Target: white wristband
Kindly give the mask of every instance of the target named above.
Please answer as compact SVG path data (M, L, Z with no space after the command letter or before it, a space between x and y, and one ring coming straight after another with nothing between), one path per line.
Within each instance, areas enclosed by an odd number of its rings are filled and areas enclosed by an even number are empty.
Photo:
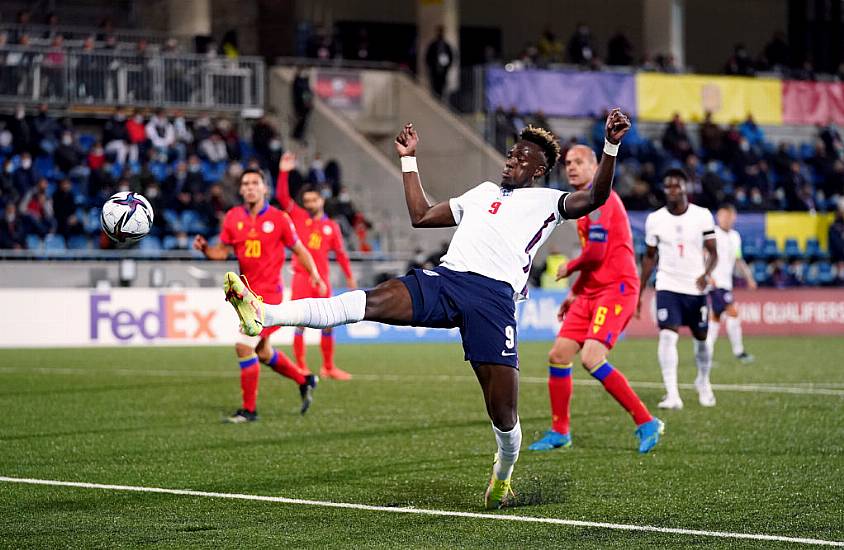
M400 157L402 172L418 172L417 164L415 156L403 156Z
M605 139L603 151L607 155L615 157L617 156L620 144L613 144L606 139Z

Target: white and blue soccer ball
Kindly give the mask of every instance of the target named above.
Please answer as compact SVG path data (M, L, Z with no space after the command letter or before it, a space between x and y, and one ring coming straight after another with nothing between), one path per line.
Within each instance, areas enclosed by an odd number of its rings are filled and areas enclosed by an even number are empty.
M126 243L138 241L148 234L152 227L154 219L154 212L148 200L140 194L132 192L118 192L109 198L102 207L101 220L102 229L110 239L118 243Z

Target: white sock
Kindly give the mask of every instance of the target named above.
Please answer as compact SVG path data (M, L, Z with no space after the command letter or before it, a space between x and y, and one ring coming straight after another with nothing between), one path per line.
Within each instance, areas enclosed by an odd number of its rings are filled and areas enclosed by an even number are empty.
M696 382L709 383L709 375L711 368L711 356L706 341L694 340L694 349L696 364L698 371L697 379Z
M678 358L677 344L679 337L678 333L667 329L661 329L659 333L658 354L658 358L668 398L679 398L679 394L677 372L679 359Z
M327 328L339 325L358 322L364 318L366 302L366 293L361 290L355 290L329 298L310 298L290 301L275 305L264 305L264 326L302 326L312 328Z
M518 458L522 437L521 429L519 420L518 419L513 429L507 432L503 432L493 425L493 429L498 447L498 460L494 466L494 475L500 480L505 480L510 478L515 464Z
M714 347L719 335L720 325L719 321L710 320L709 325L706 342L710 357L714 356Z
M726 320L726 331L732 347L733 354L737 356L741 355L744 351L743 343L741 322L739 318L728 316Z

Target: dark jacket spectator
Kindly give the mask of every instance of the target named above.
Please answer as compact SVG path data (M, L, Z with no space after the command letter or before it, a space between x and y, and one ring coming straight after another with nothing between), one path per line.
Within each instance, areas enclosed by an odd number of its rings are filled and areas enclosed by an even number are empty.
M444 27L438 27L436 37L427 47L425 59L432 91L437 97L443 97L446 86L448 72L453 63L454 58L452 49L444 37Z
M592 63L595 53L592 41L591 31L587 25L579 23L567 46L567 51L568 59L571 63L588 65Z
M607 60L607 64L617 66L627 66L632 65L634 60L632 44L625 34L620 30L608 41Z
M307 124L313 105L313 93L311 89L308 74L300 69L296 73L292 86L292 97L296 120L292 134L293 138L297 140L302 140L306 130Z
M800 163L796 161L792 161L789 172L782 181L782 186L785 193L786 203L787 210L798 211L815 211L815 206L811 191L811 185L802 173Z
M54 156L54 160L56 165L63 173L68 174L74 168L81 164L83 157L83 152L75 145L73 133L69 131L65 131L62 135L61 142L57 147Z
M31 151L30 147L32 146L33 138L33 131L29 119L26 117L24 107L20 105L16 107L15 114L8 124L8 128L12 135L13 139L14 152L19 153L26 151Z
M38 114L32 119L33 139L34 143L39 147L41 152L48 154L53 153L57 145L61 129L59 123L50 115L46 104L40 104L38 110Z
M719 126L713 122L711 111L707 111L704 120L699 127L700 141L703 149L705 160L710 160L714 159L723 160L723 132Z
M267 117L263 115L255 124L252 129L252 141L253 147L262 167L269 167L278 163L274 153L278 153L281 147L281 143L278 138L278 133L275 127Z
M17 213L17 209L15 203L9 202L5 206L3 219L0 222L0 249L21 249L25 248L25 230L22 222Z
M786 40L785 32L777 31L771 40L764 48L764 62L767 69L781 70L791 65L791 54L789 46Z
M20 156L20 165L13 173L12 178L16 189L19 194L23 195L35 186L38 180L38 175L32 165L32 158L29 153L25 152Z
M732 75L752 76L755 72L754 64L746 47L744 44L739 43L735 46L733 54L728 60L725 67L725 73Z
M674 157L682 161L692 150L691 143L684 124L679 114L675 114L671 121L666 127L663 134L662 141L663 148Z
M53 204L53 211L56 221L56 232L66 237L82 233L83 229L79 220L76 215L77 205L70 180L64 178L52 198Z

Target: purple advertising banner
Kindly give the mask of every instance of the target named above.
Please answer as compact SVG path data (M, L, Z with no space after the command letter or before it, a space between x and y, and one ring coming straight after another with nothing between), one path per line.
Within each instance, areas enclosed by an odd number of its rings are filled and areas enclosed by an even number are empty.
M610 107L618 107L636 117L636 93L635 76L631 74L553 70L530 70L508 71L502 68L487 68L486 73L485 96L487 109L494 110L499 107L508 110L514 105L520 113L531 113L542 110L547 116L595 116Z

